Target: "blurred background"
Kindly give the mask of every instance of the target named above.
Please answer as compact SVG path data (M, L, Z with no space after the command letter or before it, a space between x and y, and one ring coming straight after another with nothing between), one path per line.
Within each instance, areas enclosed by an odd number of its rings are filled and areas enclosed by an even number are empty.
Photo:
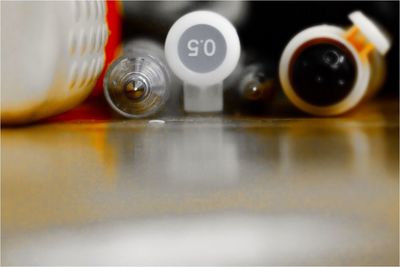
M205 9L217 11L229 19L237 28L244 51L249 50L256 54L257 58L274 64L278 63L284 48L293 36L305 28L322 24L335 25L346 28L350 26L348 15L353 11L358 10L362 11L376 21L388 32L392 39L393 47L387 56L388 64L388 73L387 84L399 84L399 7L398 1L347 1L340 3L328 1L304 2L295 2L291 3L271 1L234 1L230 2L224 1L202 1L198 2L172 1L150 2L132 1L130 2L122 2L123 15L122 35L124 42L138 36L144 36L158 40L163 43L170 27L181 16L190 11ZM394 97L398 96L399 90L387 85L381 94L390 94Z
M90 78L65 87L67 92L86 91L72 104L63 97L52 103L46 94L40 106L44 114L65 103L64 112L37 122L15 127L1 126L1 265L50 265L54 266L75 265L394 265L399 265L399 1L281 2L211 2L162 1L100 2L81 1L76 6L93 5L96 12L77 12L73 4L74 21L86 27L81 17L103 14L106 18L109 33L103 54L81 52L97 65L104 56L104 68ZM170 27L180 16L197 9L213 10L227 17L237 28L244 51L267 66L269 74L276 80L277 63L286 44L298 32L312 25L329 24L347 27L351 24L347 16L353 10L361 10L381 24L392 37L393 45L386 57L388 64L388 75L384 86L376 98L341 116L326 118L315 117L302 113L288 103L277 83L276 107L249 114L237 110L235 101L226 96L226 110L220 114L185 114L177 101L169 102L162 113L151 119L127 120L111 112L103 96L102 78L108 65L121 54L123 44L134 38L147 37L163 43ZM4 12L5 5L2 0L2 28L12 20ZM73 49L74 59L65 63L74 66L78 57ZM3 48L4 37L2 32L2 67L6 57ZM61 90L63 84L55 82L53 88ZM33 2L37 9L45 2ZM35 111L27 116L32 118L40 113ZM51 49L42 52L50 58ZM99 24L106 22L98 15ZM99 39L104 39L100 26ZM66 8L61 8L61 13L68 13ZM2 94L6 91L2 79ZM61 73L55 80L63 79ZM47 70L56 68L50 64Z

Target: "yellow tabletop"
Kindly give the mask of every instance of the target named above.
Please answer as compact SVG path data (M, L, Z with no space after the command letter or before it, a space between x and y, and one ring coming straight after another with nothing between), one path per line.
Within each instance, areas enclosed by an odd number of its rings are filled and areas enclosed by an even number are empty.
M390 265L399 263L399 117L398 102L390 99L372 102L345 116L333 118L317 118L301 116L291 116L283 118L256 118L232 116L191 116L154 121L71 122L67 123L38 124L19 128L5 128L1 129L2 223L2 265L9 265L105 265L161 264L186 265L192 264L299 265Z

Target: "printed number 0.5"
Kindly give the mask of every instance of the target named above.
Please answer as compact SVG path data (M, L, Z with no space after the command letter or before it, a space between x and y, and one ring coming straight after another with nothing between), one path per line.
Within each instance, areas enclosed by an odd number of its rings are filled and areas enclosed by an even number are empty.
M210 57L214 55L216 51L216 46L215 41L211 39L207 39L204 43L203 46L203 51L205 55ZM199 50L199 44L204 42L203 41L204 40L197 41L199 40L192 39L188 41L187 46L190 51L192 51L187 55L193 57L195 56L198 56Z

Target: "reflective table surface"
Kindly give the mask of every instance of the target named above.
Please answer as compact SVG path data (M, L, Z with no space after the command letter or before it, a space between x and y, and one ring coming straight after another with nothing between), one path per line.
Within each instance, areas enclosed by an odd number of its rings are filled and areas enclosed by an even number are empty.
M1 129L2 219L2 265L9 265L189 265L193 264L298 265L399 265L399 122L397 101L382 100L368 104L346 116L326 119L301 116L274 118L257 118L230 116L190 116L154 121L75 122L42 124L19 128L5 128Z

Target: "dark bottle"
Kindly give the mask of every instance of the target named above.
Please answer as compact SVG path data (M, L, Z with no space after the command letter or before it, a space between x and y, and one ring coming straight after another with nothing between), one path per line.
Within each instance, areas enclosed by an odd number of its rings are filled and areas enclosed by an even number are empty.
M389 39L383 31L369 18L359 11L355 11L348 16L354 25L348 29L327 25L321 25L308 28L302 31L292 38L285 48L281 57L279 68L280 81L284 92L291 102L298 108L305 112L319 116L328 116L339 115L351 110L374 95L380 89L385 77L385 67L384 56L390 48L391 44Z
M254 55L250 55L246 52L242 57L234 73L224 81L225 86L224 101L225 111L228 113L259 114L263 114L268 111L272 100L277 90L277 81L274 66L270 61L264 61L259 59Z

